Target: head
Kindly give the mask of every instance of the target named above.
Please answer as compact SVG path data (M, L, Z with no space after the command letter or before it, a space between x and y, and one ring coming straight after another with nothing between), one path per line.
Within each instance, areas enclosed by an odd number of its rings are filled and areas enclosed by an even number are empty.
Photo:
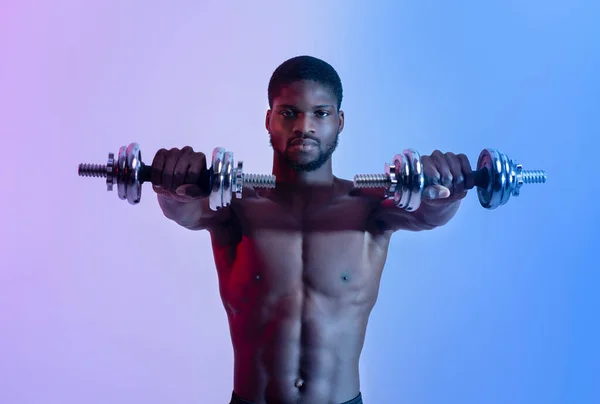
M283 160L286 165L296 171L302 172L315 171L329 161L338 144L340 134L343 129L344 115L341 106L343 93L340 77L332 66L320 59L309 56L297 56L282 63L273 73L268 86L269 109L266 118L266 126L275 155ZM298 147L295 143L300 139L307 139L312 142L310 146Z

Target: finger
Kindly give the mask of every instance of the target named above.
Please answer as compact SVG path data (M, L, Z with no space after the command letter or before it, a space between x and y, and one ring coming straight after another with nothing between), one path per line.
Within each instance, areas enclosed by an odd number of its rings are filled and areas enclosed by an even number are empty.
M475 185L475 178L474 173L472 169L471 164L468 158L465 154L458 154L457 157L460 162L461 166L461 170L464 177L464 190L468 190L472 189Z
M158 195L163 198L160 199L183 203L189 202L191 199L195 199L192 192L190 192L191 196L186 195L187 190L185 190L179 194L173 191L168 191L162 188L158 187L153 187ZM181 188L181 187L177 189L179 190ZM181 186L184 187L185 185Z
M460 200L465 198L467 194L468 191L465 190L459 193L455 193L452 195L452 199L455 200Z
M193 184L197 185L201 188L204 193L208 192L208 184L200 183L201 179L204 179L203 176L206 170L206 159L204 153L194 153L191 158L185 180L185 184Z
M422 200L426 200L430 201L438 199L445 199L449 197L451 193L449 189L441 185L433 185L425 188L422 195Z
M162 174L162 187L168 191L172 191L173 189L172 185L173 183L174 170L180 156L180 154L177 148L172 148L168 153Z
M171 189L177 189L181 185L185 183L187 173L190 163L193 150L190 146L185 146L179 153L179 157L173 171L173 177L171 187Z
M437 169L436 165L430 156L422 156L423 173L426 180L426 185L440 185L440 174Z
M440 150L436 150L432 153L431 157L436 166L437 169L440 174L440 184L444 186L452 191L453 177L444 155Z
M457 156L453 152L448 152L445 156L446 162L448 166L453 179L452 193L462 193L464 190L464 178L461 167L461 163Z
M163 148L158 151L155 155L152 163L151 170L151 181L153 185L158 186L162 185L162 174L167 154L167 150Z
M176 189L176 193L178 196L190 198L196 198L201 197L203 196L203 192L201 188L194 184L185 184L180 186Z
M153 183L152 188L158 195L169 197L170 197L172 193L164 189L159 185L154 185Z

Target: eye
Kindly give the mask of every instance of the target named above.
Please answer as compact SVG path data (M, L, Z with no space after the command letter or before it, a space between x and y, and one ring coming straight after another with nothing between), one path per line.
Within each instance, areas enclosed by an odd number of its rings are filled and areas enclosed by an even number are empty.
M280 115L281 115L286 118L289 118L294 116L295 114L293 110L287 109L288 110L284 110L280 111Z
M316 111L316 115L320 117L325 117L329 115L329 112L328 111L318 110L320 111Z

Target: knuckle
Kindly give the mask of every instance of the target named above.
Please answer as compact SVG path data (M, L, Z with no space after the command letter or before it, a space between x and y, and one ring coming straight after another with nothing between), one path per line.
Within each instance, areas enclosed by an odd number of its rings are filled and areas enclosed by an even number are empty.
M200 174L196 171L190 170L187 172L186 179L190 179L188 180L193 181L197 179L197 176L198 178Z
M176 165L180 170L182 166L183 167L187 166L190 160L189 155L185 154L181 154L177 157L176 161Z
M167 153L167 150L163 148L157 151L153 159L153 162L160 162L164 160Z
M434 164L432 159L428 156L424 156L422 159L422 164L424 169L430 170L435 169L435 164Z
M192 156L192 164L201 166L206 164L206 156L202 153L197 153Z

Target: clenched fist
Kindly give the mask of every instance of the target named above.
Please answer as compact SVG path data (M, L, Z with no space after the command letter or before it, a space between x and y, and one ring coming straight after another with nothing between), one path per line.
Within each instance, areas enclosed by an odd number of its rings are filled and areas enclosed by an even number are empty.
M152 163L152 179L153 189L162 196L182 202L186 202L194 199L203 198L210 194L208 172L206 165L206 157L204 153L194 151L192 147L187 146L180 149L175 148L168 150L162 149L157 152Z
M475 180L473 172L469 161L466 155L462 154L455 154L450 152L444 153L436 149L430 156L422 156L423 171L425 178L425 186L422 199L423 203L432 204L443 204L462 199L466 196L468 190L473 189Z

